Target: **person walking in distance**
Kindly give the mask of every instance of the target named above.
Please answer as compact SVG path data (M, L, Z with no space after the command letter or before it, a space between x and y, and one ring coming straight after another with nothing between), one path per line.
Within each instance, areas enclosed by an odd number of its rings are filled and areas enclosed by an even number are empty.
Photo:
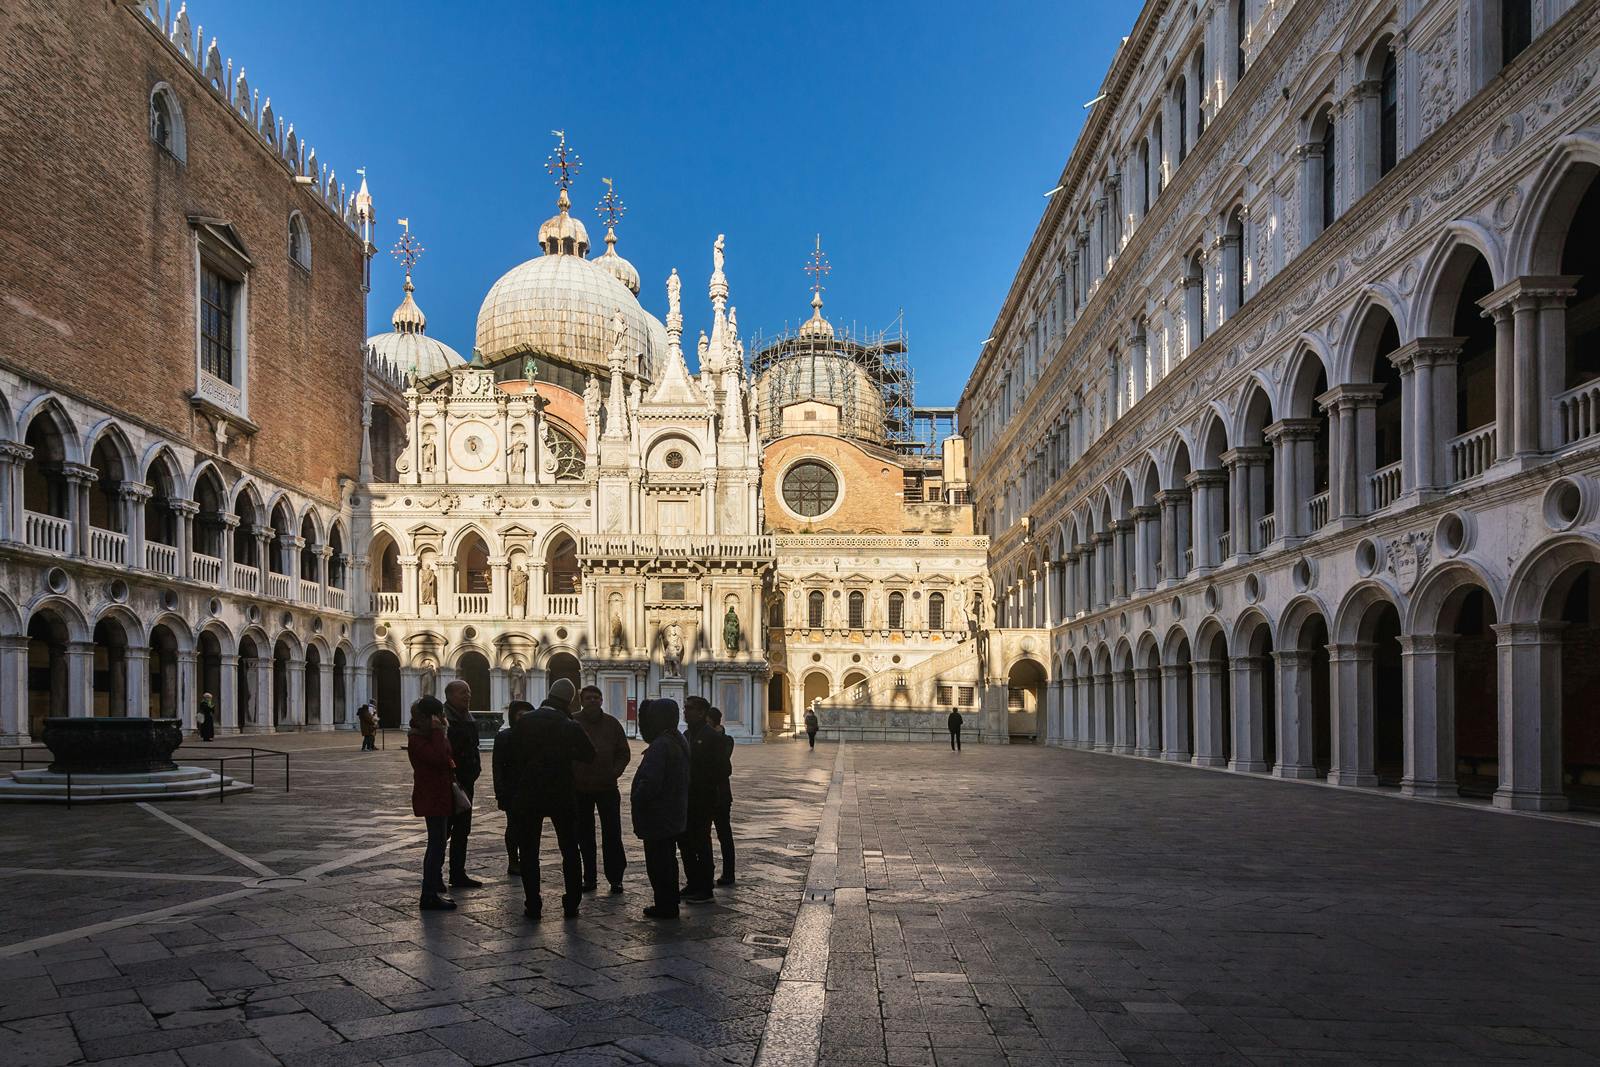
M947 728L949 732L951 750L960 751L961 747L961 737L963 722L961 711L953 709L947 719Z
M715 883L719 886L731 886L735 884L735 848L731 825L731 757L735 749L735 740L727 735L723 725L723 716L720 708L712 707L708 714L709 725L722 738L723 748L722 760L717 768L717 798L713 816L713 821L721 857L721 875Z
M514 808L520 835L518 853L525 900L524 915L536 921L542 918L539 857L543 823L547 817L551 821L562 860L564 886L563 913L567 918L577 917L582 891L582 865L574 828L576 803L573 774L574 763L593 761L596 753L583 729L568 714L576 691L570 679L556 679L539 708L522 714L511 733L511 762L518 779Z
M648 746L635 773L631 788L630 807L633 830L643 843L647 874L653 893L653 904L644 909L644 917L652 919L677 919L680 899L677 845L686 828L689 784L689 760L687 747L678 729L679 706L670 699L646 700L638 711L639 732Z
M685 737L690 757L689 796L685 832L680 839L685 881L681 898L690 903L707 903L713 900L713 865L710 840L717 797L717 767L722 761L722 736L707 725L709 703L703 697L689 696L685 702Z
M814 750L817 735L820 725L814 705L807 709L804 719L804 723L810 749Z
M214 697L209 693L203 693L197 711L199 737L204 742L210 742L214 739L216 711Z
M358 721L362 739L361 751L376 751L377 718L371 701L362 705L358 711Z
M497 807L505 813L504 842L508 858L507 875L515 878L520 875L519 854L520 833L516 802L517 776L512 766L510 737L512 729L525 712L533 710L533 704L520 700L514 700L508 705L507 724L497 732L492 751L493 786Z
M590 892L597 888L595 816L599 816L603 872L613 894L621 893L626 856L621 834L619 779L632 757L627 737L621 722L603 709L603 697L598 687L589 685L579 692L579 709L574 717L595 749L594 760L574 764L573 772L576 795L576 832L583 865L583 891Z
M469 800L473 799L476 780L481 776L481 760L477 725L470 712L472 695L470 686L466 681L458 679L447 684L445 691L445 707L450 745L455 763L456 780ZM449 886L459 888L479 888L484 883L468 875L466 864L469 838L472 824L472 813L470 807L466 811L452 815L450 823L449 865L450 869Z
M444 708L436 698L424 697L413 703L406 747L414 778L412 800L414 815L424 819L427 832L419 906L421 910L454 910L457 904L446 894L443 869L451 818L455 807L452 751L448 735Z

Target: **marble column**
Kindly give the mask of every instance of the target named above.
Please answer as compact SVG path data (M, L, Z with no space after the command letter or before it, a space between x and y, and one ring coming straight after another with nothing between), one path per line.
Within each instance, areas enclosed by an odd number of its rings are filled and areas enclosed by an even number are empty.
M224 653L219 657L218 690L214 695L217 703L217 731L222 734L236 734L240 732L240 719L238 673L241 663L238 655Z
M1271 769L1264 752L1264 716L1266 712L1264 686L1271 681L1265 675L1260 658L1252 656L1237 656L1231 660L1231 677L1233 685L1232 718L1233 735L1232 758L1229 763L1230 770L1248 773L1264 773Z
M1329 644L1330 674L1330 702L1332 722L1332 767L1327 780L1333 784L1352 786L1374 786L1379 783L1375 772L1373 695L1372 688L1374 647L1371 643Z
M1192 740L1190 736L1190 699L1189 670L1186 664L1164 665L1160 669L1163 694L1161 705L1164 722L1162 759L1178 762L1189 762L1192 757Z
M1402 793L1413 796L1453 798L1458 795L1455 761L1454 635L1407 635L1400 638L1405 696L1404 719L1404 768L1401 786Z
M1131 670L1119 670L1112 675L1113 707L1113 735L1114 751L1125 754L1134 752L1136 739L1137 695L1134 690L1134 678Z
M1221 767L1227 765L1224 743L1224 711L1226 698L1223 688L1227 681L1227 664L1223 660L1195 659L1190 667L1193 673L1196 732L1193 764L1205 767Z
M1148 594L1157 585L1156 564L1161 549L1162 531L1162 509L1155 505L1139 506L1134 509L1135 532L1134 536L1136 587L1137 594Z
M1177 582L1182 573L1180 569L1177 515L1179 503L1174 490L1166 490L1157 494L1157 501L1161 512L1160 545L1161 585Z
M126 693L126 714L130 717L149 718L150 702L148 664L149 651L147 647L128 646L125 651L124 670Z
M1135 754L1150 758L1156 758L1161 754L1163 746L1163 704L1161 690L1161 673L1159 669L1145 667L1134 670L1137 721L1136 725Z
M1562 784L1561 645L1562 625L1542 622L1496 623L1499 689L1499 784L1493 798L1496 807L1520 810L1565 810L1567 803Z
M92 642L71 642L65 648L67 715L73 717L92 717L94 713L93 702L93 688L94 646Z
M0 739L7 743L25 743L30 729L28 714L28 638L24 635L0 636Z
M1096 736L1094 675L1085 669L1076 676L1076 693L1075 709L1078 720L1078 729L1077 733L1079 747L1095 748Z
M332 729L334 725L334 666L331 657L319 664L319 718L316 724L320 729Z
M1093 747L1095 751L1110 752L1114 747L1115 730L1113 722L1114 714L1114 699L1112 691L1112 675L1108 672L1094 674L1094 688L1095 692L1094 713Z
M1275 777L1295 779L1315 778L1315 722L1312 672L1315 662L1312 652L1297 650L1286 650L1275 653L1278 694L1276 703L1279 722L1277 732L1277 751L1272 772Z

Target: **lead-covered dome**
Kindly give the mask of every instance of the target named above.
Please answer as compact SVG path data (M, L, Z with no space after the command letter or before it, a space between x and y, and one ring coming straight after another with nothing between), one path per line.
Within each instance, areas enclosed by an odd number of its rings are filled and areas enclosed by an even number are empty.
M426 335L426 317L414 299L414 286L408 271L404 285L404 298L391 317L392 331L370 337L367 344L377 358L388 362L400 374L413 373L421 379L466 362L452 347Z

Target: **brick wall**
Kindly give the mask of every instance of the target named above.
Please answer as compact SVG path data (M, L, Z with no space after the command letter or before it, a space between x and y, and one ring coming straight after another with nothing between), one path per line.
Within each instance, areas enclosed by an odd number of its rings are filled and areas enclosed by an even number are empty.
M906 532L969 535L972 531L971 507L934 504L906 506L903 502L905 468L895 459L868 450L848 440L813 434L798 434L780 438L764 447L762 490L767 531L785 533L817 531L890 534ZM812 523L798 519L780 504L781 484L785 470L806 456L818 458L835 469L841 481L842 502L837 510Z
M358 473L363 307L361 243L327 210L159 38L137 9L103 0L29 0L0 6L0 219L0 362L209 451L214 448L210 421L195 412L188 397L195 386L195 269L191 214L231 222L253 260L249 281L249 417L261 431L228 449L229 461L330 501L338 496L337 476ZM187 132L187 162L179 164L149 137L149 94L163 80L179 95ZM298 209L311 230L313 271L308 275L287 258L288 218Z

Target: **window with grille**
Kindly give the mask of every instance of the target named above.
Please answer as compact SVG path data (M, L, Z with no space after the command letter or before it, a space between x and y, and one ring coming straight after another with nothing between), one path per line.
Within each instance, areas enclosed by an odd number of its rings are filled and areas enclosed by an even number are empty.
M942 593L935 592L930 595L928 603L928 626L930 630L936 631L943 630L945 626L945 599Z
M823 628L825 597L822 592L813 590L808 596L808 626L812 629L819 629Z
M1019 689L1008 689L1007 702L1008 711L1015 712L1021 712L1025 710L1024 695L1023 691Z
M201 323L202 366L206 373L230 384L238 384L234 379L234 326L239 284L208 266L202 266Z
M839 488L837 477L832 469L819 462L805 461L796 464L784 474L782 485L784 503L796 514L805 517L814 517L830 511L837 501Z
M952 686L943 684L936 685L936 702L941 705L954 705L954 690Z
M864 628L864 594L859 591L854 591L849 594L848 603L848 625L851 630L860 630Z
M970 706L974 703L975 691L973 687L969 686L961 686L959 689L959 702L961 706Z
M904 594L900 592L891 592L888 601L888 624L890 629L897 630L903 629L904 609Z

